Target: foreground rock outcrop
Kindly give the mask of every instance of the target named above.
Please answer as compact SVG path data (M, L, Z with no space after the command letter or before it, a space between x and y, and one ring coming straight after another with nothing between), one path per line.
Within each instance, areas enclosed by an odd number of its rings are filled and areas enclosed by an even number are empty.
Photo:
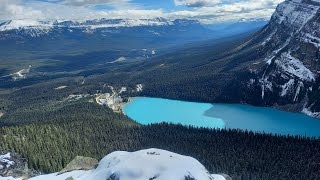
M59 174L63 174L64 173L73 171L78 170L90 170L94 169L98 165L98 161L95 159L87 157L79 156L77 156L74 160L69 163L64 169L59 172Z
M31 180L66 180L64 179L73 180L225 180L227 175L210 174L202 164L194 158L181 155L167 151L158 149L148 149L135 152L128 152L120 151L114 152L108 155L101 160L96 168L94 168L95 160L90 158L78 157L67 166L64 170L59 173L37 176L30 179ZM2 178L0 176L0 180L20 180L23 178L14 178L10 177ZM78 170L80 169L92 169L90 170Z

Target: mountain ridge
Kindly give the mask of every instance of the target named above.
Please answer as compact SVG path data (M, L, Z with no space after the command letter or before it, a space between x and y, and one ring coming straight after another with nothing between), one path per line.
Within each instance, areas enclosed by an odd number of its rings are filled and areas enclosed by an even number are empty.
M182 25L186 26L196 24L200 24L200 22L196 20L178 19L172 20L168 20L163 18L145 19L107 19L104 18L100 19L81 21L69 21L71 20L60 21L56 20L52 21L42 21L30 19L10 20L4 22L0 24L0 31L5 31L23 29L41 29L62 28L87 28L91 29L106 28L134 27L141 26L165 26Z
M218 23L210 24L202 24L199 20L185 19L167 19L160 17L159 18L147 19L107 19L105 18L89 20L78 21L70 20L54 20L46 21L30 19L20 19L10 20L0 23L0 33L15 31L15 33L22 34L24 30L26 33L33 37L38 37L42 35L45 35L56 29L67 29L71 32L75 29L80 29L85 32L88 32L100 29L119 29L123 28L154 27L175 27L179 28L194 27L198 26L203 28L214 33L216 29L222 29L220 28L228 25L223 25ZM260 19L244 19L242 18L235 22L230 22L226 24L231 25L238 23L239 24L252 24L260 22L266 22L266 20ZM235 32L230 33L235 35ZM224 29L225 32L229 30ZM257 26L263 26L261 25L254 25ZM233 31L237 31L236 29Z
M50 21L26 20L11 20L0 24L0 40L12 44L18 42L28 42L24 44L31 46L35 44L35 40L41 40L42 42L37 43L42 43L53 40L66 41L66 45L70 39L74 39L80 41L87 39L91 39L92 43L98 39L111 39L127 37L128 39L135 38L135 40L148 38L151 42L163 37L169 41L172 39L179 39L183 41L202 39L213 36L212 32L201 25L199 21L193 20L182 19L168 20L163 18L147 19L103 19L89 20L80 22L78 21L56 21L58 20Z

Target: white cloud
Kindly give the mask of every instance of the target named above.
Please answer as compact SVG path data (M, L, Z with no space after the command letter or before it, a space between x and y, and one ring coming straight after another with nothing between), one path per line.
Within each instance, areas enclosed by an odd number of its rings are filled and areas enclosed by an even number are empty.
M161 17L165 16L165 14L161 9L157 10L145 10L134 9L130 10L119 10L107 11L103 11L99 13L100 17L111 18L115 19L115 18L134 19L150 19L154 18Z
M222 3L215 5L211 5L200 7L190 10L176 11L169 14L169 16L173 17L184 18L193 18L200 19L204 23L210 23L220 21L227 21L238 20L242 18L262 18L266 19L270 18L276 7L280 3L284 0L247 0L245 1L239 1L232 3L231 1L228 3ZM198 0L183 0L185 1L191 1L195 2ZM212 3L219 2L215 0L210 2ZM199 0L197 1L203 1Z
M66 0L62 2L67 5L80 6L90 5L101 4L108 4L123 3L130 2L127 0Z
M41 17L43 14L41 10L36 10L30 7L29 7L22 5L22 1L18 0L1 0L0 7L0 19L4 20L13 19L22 19L26 17Z
M31 1L26 3L21 0L1 0L0 9L0 20L25 19L50 20L84 20L102 18L108 18L112 19L119 18L131 19L150 18L162 17L164 14L163 10L159 9L149 10L139 9L135 9L135 7L131 5L131 9L125 8L119 8L123 7L118 4L116 9L105 11L98 11L86 6L79 6L67 5L63 3L54 3L35 1ZM122 5L125 6L125 4Z
M272 14L277 4L282 2L284 0L245 0L241 1L237 0L173 0L178 5L186 5L192 7L185 10L174 10L167 12L162 9L143 9L143 7L136 7L132 0L67 0L63 1L51 0L46 2L30 0L26 1L20 0L0 0L0 20L21 19L58 20L82 20L102 18L108 18L113 19L117 18L134 19L149 18L162 17L174 19L179 18L197 19L204 23L210 23L214 22L238 20L242 18L263 18L268 19ZM98 3L108 4L112 6L111 10L95 10L92 5L96 5Z
M201 7L205 6L214 5L222 2L224 0L174 0L175 4L178 6L184 5L190 7Z

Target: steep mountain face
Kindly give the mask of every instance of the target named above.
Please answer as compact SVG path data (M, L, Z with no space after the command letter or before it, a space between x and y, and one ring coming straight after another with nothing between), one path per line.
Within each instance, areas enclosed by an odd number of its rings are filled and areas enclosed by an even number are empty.
M250 41L244 49L244 51L250 49L255 56L257 56L257 60L250 65L250 74L251 78L247 81L246 93L260 94L261 104L269 105L294 111L301 111L305 113L316 117L320 116L319 96L315 94L319 94L320 54L319 55L320 41L320 1L310 0L287 0L278 6L268 25Z

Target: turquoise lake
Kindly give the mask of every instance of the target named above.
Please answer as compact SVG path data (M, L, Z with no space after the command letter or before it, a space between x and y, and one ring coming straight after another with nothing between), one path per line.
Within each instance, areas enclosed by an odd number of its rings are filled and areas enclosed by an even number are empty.
M215 128L224 128L248 130L258 132L262 132L285 135L299 135L313 137L320 137L320 120L303 114L280 111L272 108L265 108L236 104L216 104L202 103L179 101L166 99L154 98L136 97L131 102L124 106L123 110L127 116L144 125L148 124L165 122L186 125L190 125L198 127Z

